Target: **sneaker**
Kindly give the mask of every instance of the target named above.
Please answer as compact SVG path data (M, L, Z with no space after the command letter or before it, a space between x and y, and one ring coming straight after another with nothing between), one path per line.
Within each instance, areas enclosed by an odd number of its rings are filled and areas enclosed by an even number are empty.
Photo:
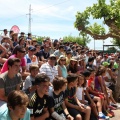
M106 116L102 113L99 114L99 119L103 119L104 120L109 119L109 116Z
M116 108L117 108L117 104L111 103L110 105Z
M114 117L115 116L114 112L110 110L111 111L107 111Z
M113 117L110 113L106 111L107 115L105 116L109 116L111 119Z
M116 108L112 106L109 105L108 109L109 108L112 110L116 110Z

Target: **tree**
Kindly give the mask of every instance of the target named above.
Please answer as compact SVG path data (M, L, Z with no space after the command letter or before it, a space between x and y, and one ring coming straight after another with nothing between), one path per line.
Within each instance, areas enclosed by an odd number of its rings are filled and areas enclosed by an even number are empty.
M120 0L109 0L109 2L106 2L106 0L98 0L98 2L92 6L91 7L87 7L83 12L77 12L76 16L76 20L74 24L74 26L81 32L79 33L83 32L89 35L96 40L104 40L108 38L112 38L113 39L113 43L120 46ZM120 97L120 79L119 81L120 73L120 67L119 65L119 70L116 87L115 91L116 101L118 98L119 95ZM90 19L92 16L92 19L97 19L101 20L103 25L97 24L99 23L94 23L92 26L90 23ZM102 26L105 25L106 27Z
M87 7L85 11L83 12L77 12L76 16L76 20L74 24L76 28L81 32L79 33L83 32L90 35L90 36L96 40L104 40L108 38L112 38L114 39L113 43L119 45L120 47L120 42L118 42L120 38L120 0L109 0L109 2L107 5L106 0L98 0L98 3L94 4L91 7ZM97 24L99 23L94 23L93 25L89 24L91 23L89 22L91 17L94 19L98 19L102 20L102 25ZM109 28L106 28L103 26L104 24L106 26Z
M112 51L116 51L115 52L118 50L114 47L110 47L106 50L110 51L108 50Z
M80 36L78 37L74 37L70 35L68 36L63 37L63 41L66 42L76 42L80 45L84 45L85 46L91 41L88 36L84 33L83 34L82 32L81 37Z

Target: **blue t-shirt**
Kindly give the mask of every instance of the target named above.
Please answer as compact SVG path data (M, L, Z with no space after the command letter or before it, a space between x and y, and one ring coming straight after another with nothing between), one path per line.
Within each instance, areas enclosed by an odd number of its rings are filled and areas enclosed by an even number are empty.
M12 120L10 116L9 115L9 111L7 105L8 104L5 104L1 106L0 109L0 120ZM21 120L30 120L30 110L28 108L25 114L24 118L20 119Z

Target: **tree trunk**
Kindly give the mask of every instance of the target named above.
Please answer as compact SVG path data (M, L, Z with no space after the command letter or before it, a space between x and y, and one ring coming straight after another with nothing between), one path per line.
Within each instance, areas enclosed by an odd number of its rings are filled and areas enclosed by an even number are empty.
M120 94L120 61L119 63L118 74L116 82L115 91L114 96L116 101L118 102Z

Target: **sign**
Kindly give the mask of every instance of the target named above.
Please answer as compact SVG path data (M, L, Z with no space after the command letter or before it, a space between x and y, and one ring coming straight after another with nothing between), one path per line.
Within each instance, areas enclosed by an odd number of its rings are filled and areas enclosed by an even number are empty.
M12 26L11 30L15 33L19 33L20 31L19 27L15 25L13 26Z

